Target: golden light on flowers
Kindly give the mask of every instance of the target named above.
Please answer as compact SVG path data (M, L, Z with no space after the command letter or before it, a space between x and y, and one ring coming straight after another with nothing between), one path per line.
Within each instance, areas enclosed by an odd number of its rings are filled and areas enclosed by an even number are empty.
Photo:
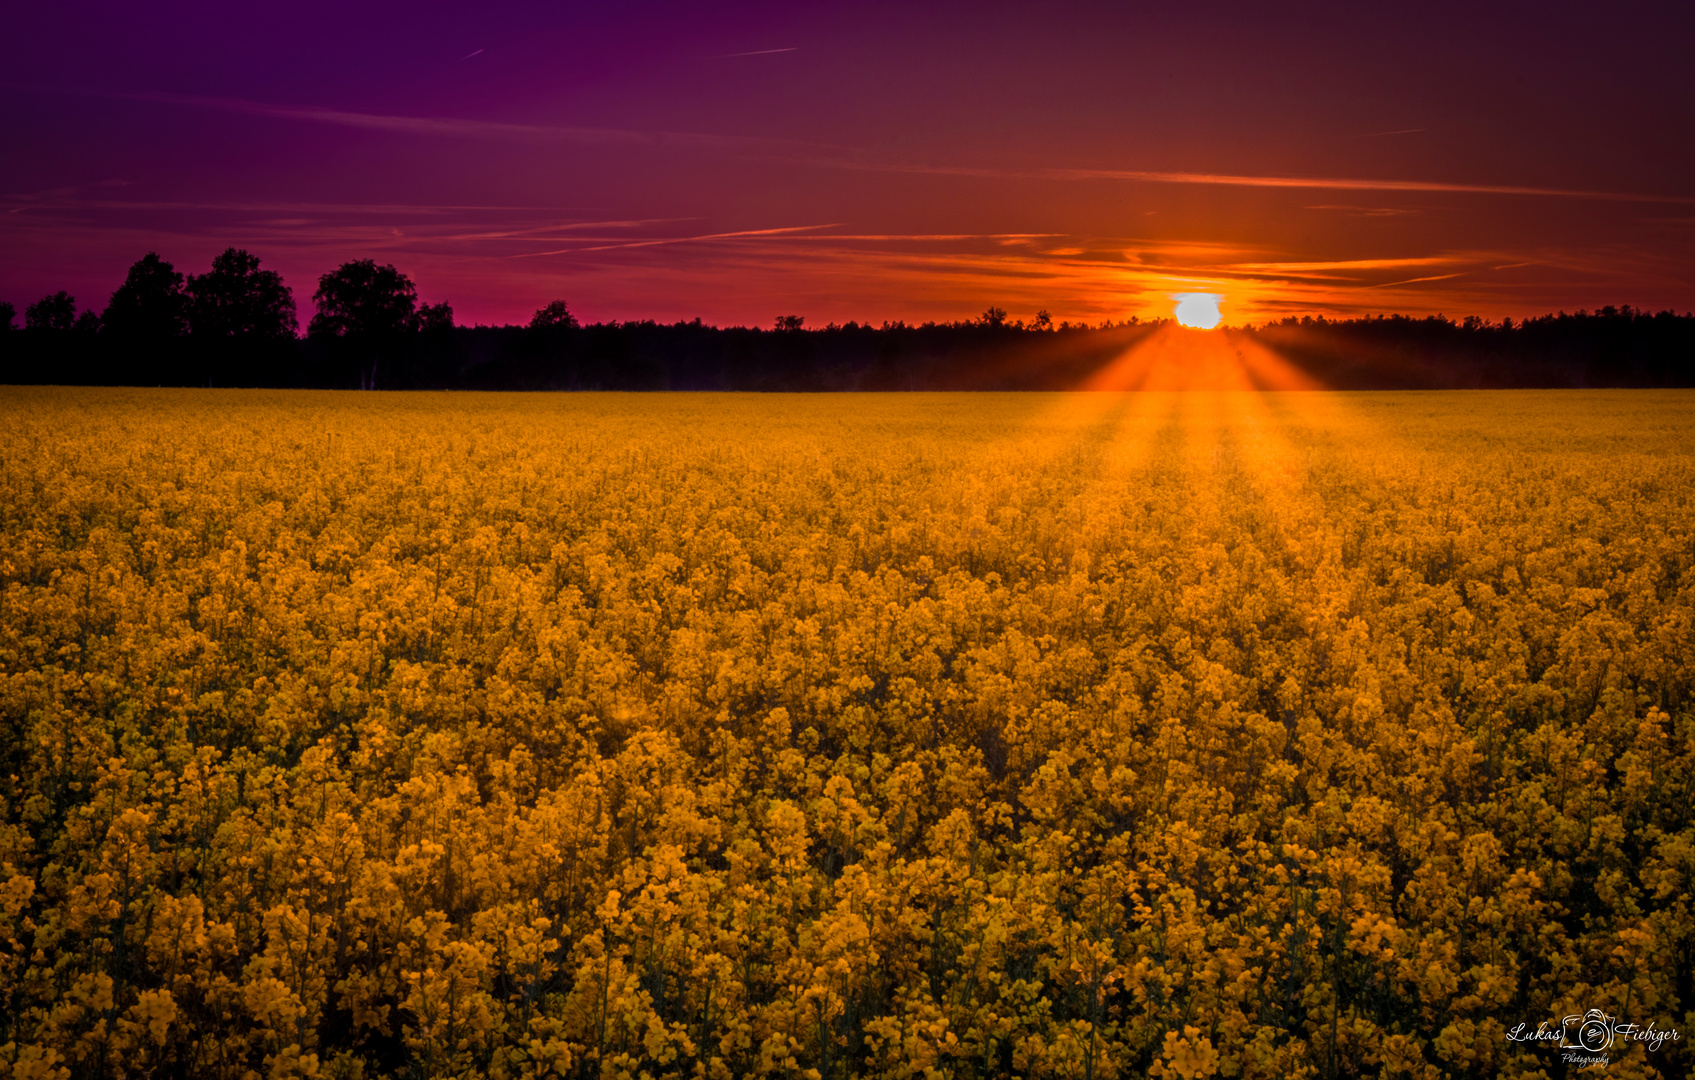
M1209 330L1218 326L1222 318L1220 306L1224 299L1220 294L1199 292L1174 294L1173 298L1176 302L1174 312L1176 320L1183 326L1198 329Z
M1227 329L1207 334L1193 334L1180 327L1164 323L1128 345L1122 352L1099 368L1076 387L1083 390L1107 391L1120 390L1251 390L1268 391L1321 389L1320 384L1280 355L1238 331Z
M1687 700L1695 665L1675 636L1695 620L1695 593L1662 585L1687 569L1695 416L1688 393L1298 393L1300 372L1239 329L1200 334L1166 321L1125 328L1096 394L500 395L8 387L0 411L0 963L0 1077L276 1073L821 1077L1050 1075L1244 1077L1367 1070L1530 1076L1556 1051L1499 1034L1572 1013L1570 986L1607 986L1623 1020L1664 1032L1690 1011L1675 961L1695 933L1681 877L1689 857ZM1689 1076L1686 1042L1667 1038L1657 1051L1635 1039L1631 1062ZM1605 900L1563 868L1611 874ZM1543 964L1571 981L1511 980ZM1612 838L1573 852L1591 823Z

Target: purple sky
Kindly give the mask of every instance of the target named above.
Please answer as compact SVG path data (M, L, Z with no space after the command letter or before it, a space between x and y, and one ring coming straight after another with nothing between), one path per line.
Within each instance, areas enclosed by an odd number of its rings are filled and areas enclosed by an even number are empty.
M247 247L292 285L304 319L317 276L350 258L373 257L411 274L424 301L451 301L460 322L517 322L560 297L584 320L647 318L764 325L785 312L823 321L968 318L988 306L1086 320L1169 314L1172 292L1219 291L1233 323L1294 313L1425 312L1496 317L1611 304L1695 308L1695 96L1689 76L1695 21L1687 4L732 4L71 4L13 8L0 50L8 148L0 160L0 297L19 307L61 287L97 309L148 249L195 273L227 245Z

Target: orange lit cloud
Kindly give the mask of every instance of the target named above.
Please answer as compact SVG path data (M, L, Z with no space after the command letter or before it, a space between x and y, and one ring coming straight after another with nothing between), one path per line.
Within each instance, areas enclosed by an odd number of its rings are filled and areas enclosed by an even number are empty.
M1051 232L988 233L871 231L845 224L773 225L704 231L677 219L594 217L537 207L242 201L191 203L103 198L100 191L13 198L0 217L0 243L47 266L102 248L166 252L191 270L228 244L246 245L283 273L303 303L320 275L351 251L400 265L415 277L425 298L449 300L466 320L517 321L552 298L565 297L584 318L703 318L722 324L766 324L776 313L799 312L812 322L971 318L992 304L1025 319L1044 309L1057 321L1169 317L1173 293L1212 292L1226 296L1226 320L1237 325L1305 313L1520 314L1559 307L1560 290L1573 281L1604 295L1619 295L1645 273L1676 273L1622 247L1498 249L1407 256L1316 259L1269 244L1174 237L1096 236Z

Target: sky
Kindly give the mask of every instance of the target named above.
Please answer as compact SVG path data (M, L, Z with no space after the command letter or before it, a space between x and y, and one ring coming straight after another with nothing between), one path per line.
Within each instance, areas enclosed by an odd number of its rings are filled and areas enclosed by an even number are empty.
M424 302L450 302L460 323L516 323L559 298L583 321L700 319L717 325L764 325L792 313L808 323L961 320L996 305L1014 317L1095 322L1170 315L1176 294L1217 292L1226 322L1398 312L1496 319L1611 305L1695 309L1695 94L1688 75L1695 14L1686 4L894 3L302 3L62 3L12 7L0 54L6 149L0 153L0 297L18 307L61 288L97 310L148 250L195 274L226 246L246 247L292 286L304 323L318 277L348 259L373 258L408 273Z

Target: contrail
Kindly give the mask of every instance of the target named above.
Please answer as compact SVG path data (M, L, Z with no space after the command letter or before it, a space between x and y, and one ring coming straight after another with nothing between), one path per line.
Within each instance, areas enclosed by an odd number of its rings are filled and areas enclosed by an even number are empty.
M820 229L839 227L842 223L826 223L817 225L750 230L682 237L664 238L587 247L562 249L552 251L518 254L507 258L530 258L557 255L667 245L717 239L782 235Z
M786 47L771 49L759 50L729 54L723 54L716 58L731 58L751 56L764 55L794 51L798 51L799 47Z
M1415 278L1392 282L1363 286L1363 288L1385 288L1424 282L1428 282L1446 280L1465 275L1468 272L1457 272L1449 274Z

